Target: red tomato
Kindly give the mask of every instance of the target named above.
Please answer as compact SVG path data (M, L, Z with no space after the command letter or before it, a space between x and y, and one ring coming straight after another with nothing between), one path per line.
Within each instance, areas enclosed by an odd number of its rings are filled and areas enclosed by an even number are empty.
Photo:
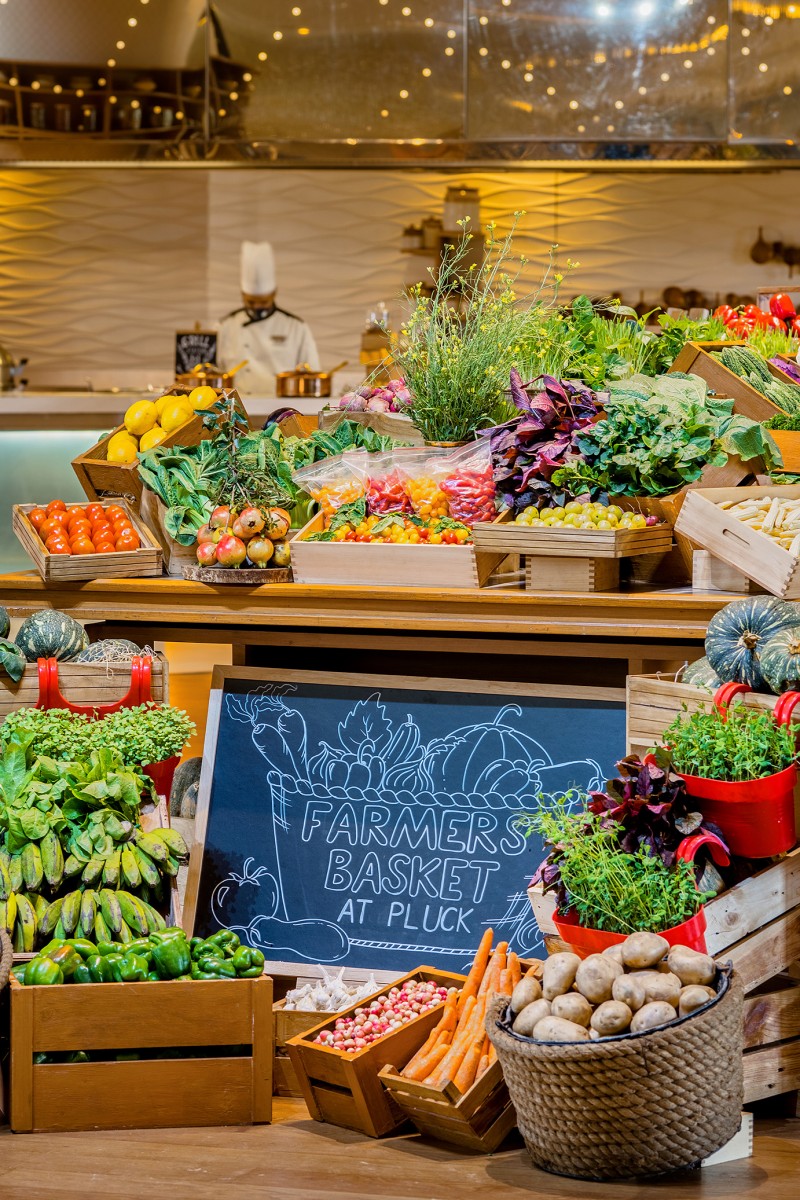
M113 553L117 550L114 542L106 540L102 541L95 540L95 552L99 554Z
M103 533L112 534L112 526L107 521L99 520L92 523L92 528L93 534L99 535Z
M110 505L105 510L105 512L107 519L113 522L117 517L125 517L126 515L125 511L118 505Z
M46 507L47 516L52 516L53 513L57 511L66 511L66 503L62 500L52 500Z
M45 540L55 533L64 533L62 523L54 517L46 517L45 521L40 525L39 530L40 536Z
M68 539L63 530L59 529L52 532L45 538L40 534L46 545L48 546L53 543L69 544Z
M95 547L89 538L81 537L75 539L71 544L72 553L78 555L91 554L95 553Z
M69 526L70 519L66 511L58 510L53 514L53 519L61 524L62 528L67 529Z
M85 518L76 518L71 520L68 527L70 539L81 533L90 534L92 529L91 523Z
M33 526L38 531L47 518L46 510L40 507L36 507L28 514L28 518Z
M116 551L131 551L140 548L140 540L137 534L132 531L122 533L116 540Z
M70 555L72 552L68 544L62 540L55 541L51 538L46 547L49 553L54 554Z
M97 502L93 502L85 507L85 512L88 519L92 520L105 518L105 510L101 504Z
M75 517L86 518L86 511L82 506L76 505L72 505L66 510L68 515L71 519Z

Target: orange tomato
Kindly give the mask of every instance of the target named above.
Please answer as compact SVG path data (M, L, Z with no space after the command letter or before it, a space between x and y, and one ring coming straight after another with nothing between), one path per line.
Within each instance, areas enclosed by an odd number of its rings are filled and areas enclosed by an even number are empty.
M66 503L62 500L52 500L46 507L46 512L48 516L52 516L55 511L66 511Z
M39 526L39 534L45 541L54 533L63 533L63 525L54 517L46 517L45 521Z
M105 511L102 504L96 502L90 504L85 507L85 514L88 519L92 521L105 518Z
M117 550L114 542L109 540L100 541L96 539L95 544L95 552L99 554L113 553Z
M91 554L95 553L95 548L92 542L88 538L82 537L74 539L71 545L72 553L78 555Z
M68 528L70 520L68 513L64 510L56 510L53 514L52 518L61 524L64 529Z
M137 534L132 531L122 533L118 538L116 542L116 551L131 551L140 548L140 540Z
M92 531L92 526L88 519L80 517L74 517L69 523L68 528L70 537L75 536L79 531L88 534Z
M47 518L46 510L40 507L36 507L28 514L28 518L33 526L38 531Z
M54 554L63 554L70 555L72 551L67 543L62 540L55 541L51 538L46 547L49 553Z
M127 517L124 509L117 505L110 505L105 511L107 519L113 522L116 519L120 517Z
M74 517L86 518L86 513L84 508L78 505L71 505L66 511L71 521Z
M112 527L107 521L97 521L92 523L92 529L93 539L95 540L102 535L105 534L110 536L112 533Z

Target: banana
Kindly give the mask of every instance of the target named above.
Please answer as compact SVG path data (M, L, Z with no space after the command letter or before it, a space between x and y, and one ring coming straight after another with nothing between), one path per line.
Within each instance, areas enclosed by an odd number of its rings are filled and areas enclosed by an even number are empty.
M121 866L126 888L134 889L140 886L142 881L142 876L136 859L131 849L126 847L121 851Z
M24 927L18 919L13 929L12 938L12 946L15 953L24 953Z
M139 846L135 846L132 852L134 855L141 874L141 878L150 886L154 886L158 883L159 877L159 872L153 860Z
M9 873L7 867L4 862L0 861L0 900L5 901L12 890Z
M117 895L109 889L105 888L99 892L98 898L103 921L112 934L118 934L122 924L122 915Z
M28 893L27 898L33 906L37 921L37 925L41 920L49 906L48 902L40 893Z
M64 877L65 861L59 838L51 828L42 840L40 846L42 863L45 877L52 890L56 890L60 885Z
M164 874L172 877L177 876L179 870L180 864L179 860L170 853L165 862L161 864L161 869Z
M67 937L71 937L77 926L81 912L82 894L78 889L70 893L65 896L61 910L60 919L66 932Z
M64 927L62 920L59 918L54 930L53 935L54 939L60 940L64 940L69 936Z
M114 887L118 885L119 881L121 855L121 851L117 849L105 860L103 870L103 884L107 887Z
M127 943L134 940L134 933L124 919L121 923L121 927L119 932L116 936L121 943Z
M7 910L8 900L0 900L0 929L6 929L7 915Z
M82 879L84 883L90 886L99 880L104 868L104 860L94 856L84 867L82 875Z
M142 835L138 835L135 839L137 845L154 860L159 863L165 862L169 853L169 849L163 841L152 833Z
M61 911L64 902L63 898L59 898L51 903L44 914L39 918L40 933L44 936L48 936L52 934L57 924L60 920Z
M44 877L41 851L37 843L29 842L21 850L21 861L23 877L26 889L32 891L39 891Z
M22 943L22 952L27 953L32 952L37 933L37 920L34 908L27 896L22 893L16 896L17 904L17 909L15 931L15 944L17 931L21 931L20 936Z
M11 884L12 891L16 892L22 890L23 884L23 875L21 853L18 851L11 855L7 868Z
M101 909L96 912L94 923L94 932L96 942L109 942L113 940L113 935L104 918Z
M10 854L7 848L3 846L4 847L0 847L0 862L7 870L9 865L11 855Z
M80 906L80 918L79 925L83 936L89 938L94 928L95 917L97 910L97 897L95 892L88 888L83 894Z
M127 925L139 936L146 936L148 932L148 923L144 911L138 898L125 891L118 891L117 895L123 919L123 930Z
M11 892L4 903L5 907L5 927L10 936L13 932L18 910L17 895L15 892Z
M64 866L64 876L69 879L77 875L81 874L85 866L75 855L70 854L65 861Z
M153 932L161 928L165 927L165 924L160 924L163 920L153 907L140 897L138 898L147 920L149 932Z
M152 835L163 842L171 853L179 858L187 857L189 852L186 842L178 831L168 827L161 827L152 831Z

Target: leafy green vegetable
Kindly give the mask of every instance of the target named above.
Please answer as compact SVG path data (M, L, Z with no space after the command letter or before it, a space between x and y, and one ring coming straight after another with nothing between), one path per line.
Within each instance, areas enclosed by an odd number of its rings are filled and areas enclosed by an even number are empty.
M13 682L17 682L21 679L27 664L27 659L18 646L10 640L3 638L0 642L0 668L4 669Z
M7 745L15 742L24 745L34 745L45 766L58 772L62 761L88 760L94 751L118 753L125 764L148 764L162 761L181 753L196 727L186 713L175 707L148 704L120 710L96 721L61 709L44 710L36 708L22 708L8 715L0 731L0 742ZM3 763L0 761L0 793L3 788ZM9 769L13 761L19 771L19 763L9 758Z

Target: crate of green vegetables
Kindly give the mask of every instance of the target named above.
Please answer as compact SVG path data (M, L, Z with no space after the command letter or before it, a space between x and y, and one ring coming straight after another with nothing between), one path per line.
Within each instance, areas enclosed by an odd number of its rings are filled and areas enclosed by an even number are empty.
M28 963L15 969L10 980L11 1004L10 1126L20 1132L268 1123L271 1118L272 1066L272 979L263 973L264 961L261 952L239 944L236 934L226 930L208 939L188 939L180 928L162 928L121 948L118 944L97 945L77 939L54 941Z

